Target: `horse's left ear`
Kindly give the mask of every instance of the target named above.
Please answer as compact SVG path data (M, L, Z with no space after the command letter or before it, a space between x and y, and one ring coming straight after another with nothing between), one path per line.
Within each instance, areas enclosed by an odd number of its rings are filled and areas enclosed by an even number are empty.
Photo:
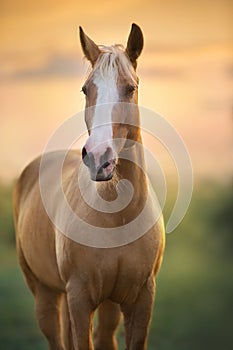
M101 52L99 48L94 42L94 41L89 38L84 32L82 28L83 27L79 27L79 31L81 44L83 52L87 59L91 62L91 63L93 67L95 63L99 56L99 55Z
M135 69L136 69L137 63L137 59L141 53L141 52L143 48L143 42L144 44L143 36L142 32L139 26L134 23L133 23L131 28L131 32L130 32L127 44L126 52L131 62Z

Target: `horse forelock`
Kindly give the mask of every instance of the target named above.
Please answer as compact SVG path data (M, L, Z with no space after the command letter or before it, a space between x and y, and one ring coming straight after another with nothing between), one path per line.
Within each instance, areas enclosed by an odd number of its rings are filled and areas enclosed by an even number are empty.
M137 84L137 77L134 69L130 61L126 55L123 45L117 45L107 46L101 45L99 46L101 53L93 69L93 74L98 76L104 80L106 80L110 78L115 80L116 84L119 77L124 78L126 80L131 80L135 84Z

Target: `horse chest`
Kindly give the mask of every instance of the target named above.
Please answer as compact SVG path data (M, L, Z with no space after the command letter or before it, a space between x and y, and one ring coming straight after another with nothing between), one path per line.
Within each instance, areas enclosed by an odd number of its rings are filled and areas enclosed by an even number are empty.
M154 238L157 236L152 232L150 232L139 240L125 246L114 248L101 249L82 246L68 239L61 235L59 241L57 241L58 264L62 279L68 283L71 279L75 280L80 289L85 289L95 304L103 300L109 298L120 304L127 300L135 300L139 294L142 287L146 284L149 279L153 278L154 267L158 252L158 240Z
M112 300L118 303L121 303L129 299L130 300L136 299L142 287L153 274L154 262L155 254L146 255L144 250L140 251L141 250L132 247L130 252L124 247L121 252L117 254L117 250L110 256L103 260L104 264L96 266L96 273L99 277L101 282L99 286L104 294L106 296L105 292L107 292Z

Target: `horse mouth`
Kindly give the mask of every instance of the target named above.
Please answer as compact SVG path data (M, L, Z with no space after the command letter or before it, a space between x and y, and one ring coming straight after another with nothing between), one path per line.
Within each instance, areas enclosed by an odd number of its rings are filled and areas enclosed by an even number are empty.
M114 158L113 160L109 161L107 161L96 169L90 169L90 172L91 180L98 182L104 181L108 181L112 179L114 172L116 162Z
M110 173L106 176L102 174L92 175L91 178L92 181L100 182L103 181L107 181L111 180L113 176L113 172Z

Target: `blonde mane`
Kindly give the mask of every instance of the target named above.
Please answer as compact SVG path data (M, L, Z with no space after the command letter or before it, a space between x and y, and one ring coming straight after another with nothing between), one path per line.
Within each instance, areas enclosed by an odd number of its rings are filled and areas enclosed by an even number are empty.
M134 84L137 85L137 77L134 69L129 59L126 54L123 45L116 45L108 46L100 45L99 47L102 53L100 54L98 59L93 69L93 74L98 74L101 78L105 80L109 78L114 78L117 83L118 75L126 79L131 79Z

